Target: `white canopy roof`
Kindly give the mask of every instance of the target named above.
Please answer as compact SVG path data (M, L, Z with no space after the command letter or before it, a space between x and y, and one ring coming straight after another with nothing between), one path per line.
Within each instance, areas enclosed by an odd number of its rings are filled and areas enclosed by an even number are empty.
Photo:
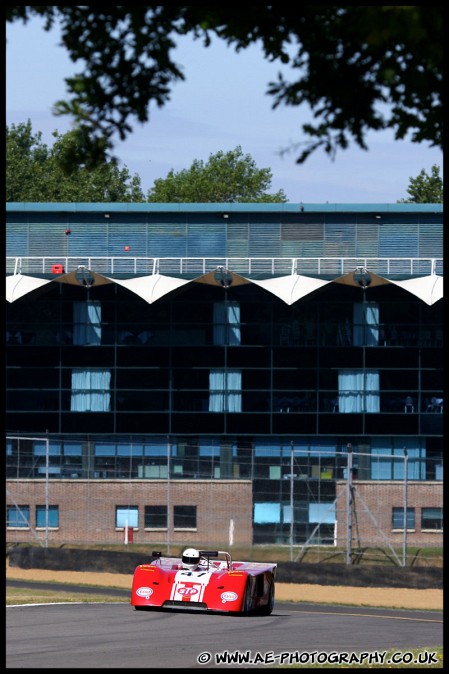
M433 274L430 275L401 281L391 281L391 283L400 287L406 290L430 305L434 304L443 297L443 277Z
M37 278L18 273L18 274L11 275L6 277L6 300L11 303L25 295L51 282L51 280Z
M328 284L331 281L327 281L296 274L263 280L252 280L251 282L261 287L275 295L289 305L294 303L303 297Z
M190 280L155 274L123 280L115 279L99 274L84 267L80 267L76 270L52 279L43 279L20 274L6 276L6 300L12 302L37 289L54 282L89 287L114 283L118 284L142 298L148 303L152 303L175 290L192 282L219 286L225 288L252 283L273 294L289 305L331 283L338 283L368 290L373 287L388 284L393 284L411 293L429 305L433 304L443 297L443 277L435 274L399 281L389 280L365 269L359 268L330 281L294 274L262 280L249 279L222 267Z
M156 274L153 274L142 277L129 279L125 280L109 279L124 287L139 296L147 302L152 303L169 293L191 282L192 281Z

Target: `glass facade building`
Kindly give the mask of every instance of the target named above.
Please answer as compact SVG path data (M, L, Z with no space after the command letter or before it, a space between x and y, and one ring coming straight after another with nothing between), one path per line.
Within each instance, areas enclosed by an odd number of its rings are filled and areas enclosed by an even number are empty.
M443 300L432 295L437 280L442 278L442 205L155 204L7 204L7 277L17 282L6 306L6 470L8 479L32 479L47 474L53 479L251 479L253 487L253 542L287 542L290 534L292 479L294 487L296 541L306 541L320 521L319 540L331 543L334 537L336 480L345 478L348 444L355 450L354 476L367 481L403 480L403 463L397 459L407 447L409 479L420 481L442 480L443 460ZM49 456L43 438L49 438Z

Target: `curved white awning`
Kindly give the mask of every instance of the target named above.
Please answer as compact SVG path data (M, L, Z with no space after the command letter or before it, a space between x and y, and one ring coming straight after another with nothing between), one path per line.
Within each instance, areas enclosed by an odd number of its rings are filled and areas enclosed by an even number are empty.
M443 298L443 277L433 274L427 276L414 278L401 281L392 281L390 282L408 291L429 305L431 305Z
M181 279L157 274L153 274L142 277L134 278L124 280L114 279L110 280L132 292L139 296L147 302L151 304L167 294L191 282L190 280Z
M296 274L263 280L251 280L251 282L261 287L271 293L275 295L289 305L293 304L300 299L330 283L330 281L322 280Z
M11 275L6 277L6 300L11 303L29 293L53 281L20 274Z
M357 269L330 281L296 274L261 280L249 279L224 268L219 267L215 270L193 279L182 279L158 274L154 274L122 280L108 277L83 267L52 279L43 279L21 274L14 274L6 277L6 300L12 302L50 283L64 283L83 286L87 288L113 283L120 285L148 302L152 303L175 290L190 283L201 283L225 288L252 283L273 294L289 305L331 283L337 283L365 289L387 284L393 284L409 292L430 306L443 298L443 277L435 274L399 281L389 280L365 269Z

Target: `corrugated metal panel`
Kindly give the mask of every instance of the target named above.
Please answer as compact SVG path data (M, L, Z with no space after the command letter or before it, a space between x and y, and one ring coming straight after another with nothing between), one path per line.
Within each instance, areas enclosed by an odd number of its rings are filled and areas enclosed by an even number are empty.
M303 257L322 257L325 255L324 246L324 242L320 241L318 242L304 242L303 247Z
M259 237L251 238L249 242L249 257L279 257L281 248L279 238L269 237Z
M379 244L379 257L418 257L418 236L412 236L404 237L404 235L391 233L391 234L382 234Z
M248 240L244 240L240 241L236 240L231 240L228 244L226 252L226 257L235 258L245 258L249 257L249 244Z
M148 255L154 257L187 257L187 240L185 236L172 232L167 233L150 234L148 244Z
M294 241L283 241L281 244L280 251L281 257L292 257L294 258L303 256L304 245L302 242Z
M228 224L227 231L227 237L228 241L239 240L244 240L248 241L249 237L249 225L247 222L243 223L235 223L233 222Z
M186 245L187 257L223 256L226 249L226 226L225 221L220 215L220 220L212 219L209 215L200 217L198 221L188 223L188 235Z
M7 227L6 234L6 256L20 256L28 254L28 228L27 224L16 224L12 227Z
M265 217L263 223L260 218L257 222L251 222L249 230L249 257L280 257L280 237L281 225L277 222L266 222Z
M130 256L128 269L132 269L132 257L205 257L280 258L337 256L372 257L434 258L443 256L443 205L385 205L313 205L301 213L298 205L230 204L151 204L7 204L6 245L7 256L20 257L53 258L106 258ZM67 227L71 229L70 236L64 235ZM430 264L428 260L424 262L427 271ZM129 244L130 251L123 250Z
M419 232L418 255L424 257L429 257L442 256L443 246L443 231L440 223L438 224L430 224L426 223L424 224L420 224L419 228ZM435 251L440 251L436 256Z
M281 227L281 237L283 241L295 241L299 242L305 240L321 240L324 235L324 227L323 218L318 216L313 219L309 216L304 221L293 223L284 223Z
M187 243L187 257L205 257L224 256L224 252L226 248L226 241L224 233L216 233L202 232L204 233L190 234Z

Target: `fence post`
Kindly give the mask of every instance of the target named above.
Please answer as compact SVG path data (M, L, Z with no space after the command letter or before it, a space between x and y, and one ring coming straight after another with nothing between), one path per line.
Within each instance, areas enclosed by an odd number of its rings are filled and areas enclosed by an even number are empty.
M47 429L46 442L46 460L45 467L46 465L45 480L45 547L48 548L49 540L49 444L48 431Z
M352 483L352 467L353 463L352 446L349 442L347 448L347 539L346 560L346 564L352 564L352 506L353 502Z
M408 495L408 452L406 447L404 447L404 513L403 520L404 518L403 541L403 566L406 567L407 547L407 517Z
M294 460L294 444L291 440L290 465L290 561L293 561L293 544L294 522L294 480L293 476Z
M170 510L171 506L170 480L170 474L171 466L170 462L171 452L171 446L170 435L167 438L167 544L167 555L170 555L170 535L171 521L171 517Z

